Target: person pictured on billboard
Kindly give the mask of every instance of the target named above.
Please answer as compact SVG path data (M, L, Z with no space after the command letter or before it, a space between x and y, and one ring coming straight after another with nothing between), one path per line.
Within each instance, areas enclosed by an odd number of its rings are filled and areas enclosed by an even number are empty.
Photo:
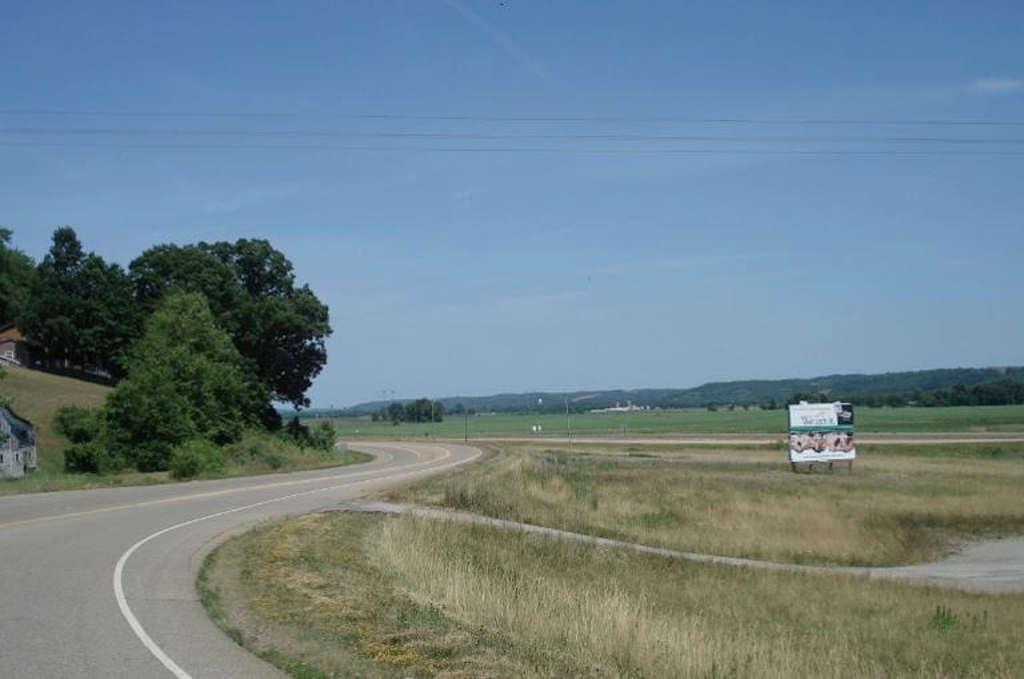
M842 432L837 439L836 450L843 452L848 452L854 449L853 433L849 432Z
M813 446L813 450L816 452L821 452L825 449L826 443L825 438L821 432L815 432L812 434Z

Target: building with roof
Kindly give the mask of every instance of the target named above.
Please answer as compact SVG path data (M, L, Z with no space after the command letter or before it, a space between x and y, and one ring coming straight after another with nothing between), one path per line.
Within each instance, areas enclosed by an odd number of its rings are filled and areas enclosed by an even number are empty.
M0 363L9 363L17 365L31 366L31 357L24 336L12 322L0 326Z
M35 429L31 423L19 417L8 408L0 408L0 477L21 477L37 468L37 454L35 442Z

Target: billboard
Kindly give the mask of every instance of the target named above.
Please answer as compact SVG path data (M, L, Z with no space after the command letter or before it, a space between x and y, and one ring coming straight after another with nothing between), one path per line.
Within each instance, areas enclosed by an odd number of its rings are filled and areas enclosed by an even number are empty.
M854 419L852 403L802 403L789 406L789 458L791 462L808 462L846 460L853 460L856 455L854 443Z

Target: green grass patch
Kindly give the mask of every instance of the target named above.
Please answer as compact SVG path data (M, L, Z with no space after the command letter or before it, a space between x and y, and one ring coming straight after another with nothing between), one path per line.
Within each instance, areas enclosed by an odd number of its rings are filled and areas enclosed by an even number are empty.
M301 448L279 436L257 431L247 431L239 442L226 446L224 450L224 464L216 471L207 471L189 479L203 479L226 478L336 467L362 463L372 460L372 456L362 452L345 448L326 451L309 447ZM27 493L147 485L174 481L168 472L155 472L145 473L130 471L113 474L94 474L70 473L40 469L36 472L17 479L0 478L0 496Z
M36 427L37 451L40 470L58 472L64 469L63 452L68 443L55 431L53 421L56 411L63 406L77 406L85 408L101 407L110 392L111 388L89 382L13 366L5 366L6 377L0 380L0 394L10 398L13 407L19 415L29 420Z

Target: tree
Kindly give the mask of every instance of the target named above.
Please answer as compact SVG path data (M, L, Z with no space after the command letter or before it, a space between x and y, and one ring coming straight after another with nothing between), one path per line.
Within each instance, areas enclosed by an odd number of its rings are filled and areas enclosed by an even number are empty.
M337 441L338 435L337 429L330 420L325 419L317 422L311 429L312 443L314 447L325 451L329 451L333 450Z
M151 313L156 309L167 292L172 290L202 294L206 299L215 317L219 319L227 309L231 308L240 301L241 292L235 275L226 264L199 245L158 245L147 250L129 264L129 272L134 288L136 300L146 313Z
M296 287L291 261L264 240L241 239L233 243L203 243L187 246L161 245L146 251L129 266L137 298L144 307L152 307L168 289L176 289L204 294L219 325L228 332L245 362L246 368L267 391L268 401L288 402L299 408L309 404L305 393L326 362L325 340L331 333L327 308L307 286ZM268 403L263 412L268 423L280 420Z
M0 324L16 321L25 307L30 295L35 273L35 265L32 259L20 250L9 247L13 231L0 226Z
M81 368L92 367L106 370L115 380L123 376L128 350L140 333L141 315L133 299L131 282L122 268L116 264L109 264L93 253L85 253L72 227L63 227L54 231L52 247L37 268L31 296L18 318L30 349L47 365L64 367L68 365Z
M116 379L123 377L131 346L141 334L142 322L141 313L134 300L131 280L119 265L105 263L100 257L89 254L78 279L77 290L81 300L89 300L82 304L78 324L82 344L80 354L82 364L102 367Z
M36 279L31 300L21 317L21 325L30 349L48 366L77 360L81 351L81 337L76 328L75 318L77 314L76 281L84 262L84 253L75 233L70 227L61 227L53 233L53 245L38 267Z
M393 402L387 408L387 420L391 421L394 425L400 423L405 417L406 409L401 403Z
M406 403L400 419L406 421L419 423L424 422L438 422L443 421L444 409L443 405L439 402L426 398L419 399Z
M973 397L969 389L964 384L957 384L951 389L950 401L951 405L957 406L974 405L973 401Z
M228 335L218 327L204 297L197 294L171 293L146 323L144 336L134 346L126 377L108 398L106 409L108 443L114 451L142 471L166 469L173 449L191 439L205 439L221 445L237 440L246 424L252 422L263 392L242 370L242 359Z

